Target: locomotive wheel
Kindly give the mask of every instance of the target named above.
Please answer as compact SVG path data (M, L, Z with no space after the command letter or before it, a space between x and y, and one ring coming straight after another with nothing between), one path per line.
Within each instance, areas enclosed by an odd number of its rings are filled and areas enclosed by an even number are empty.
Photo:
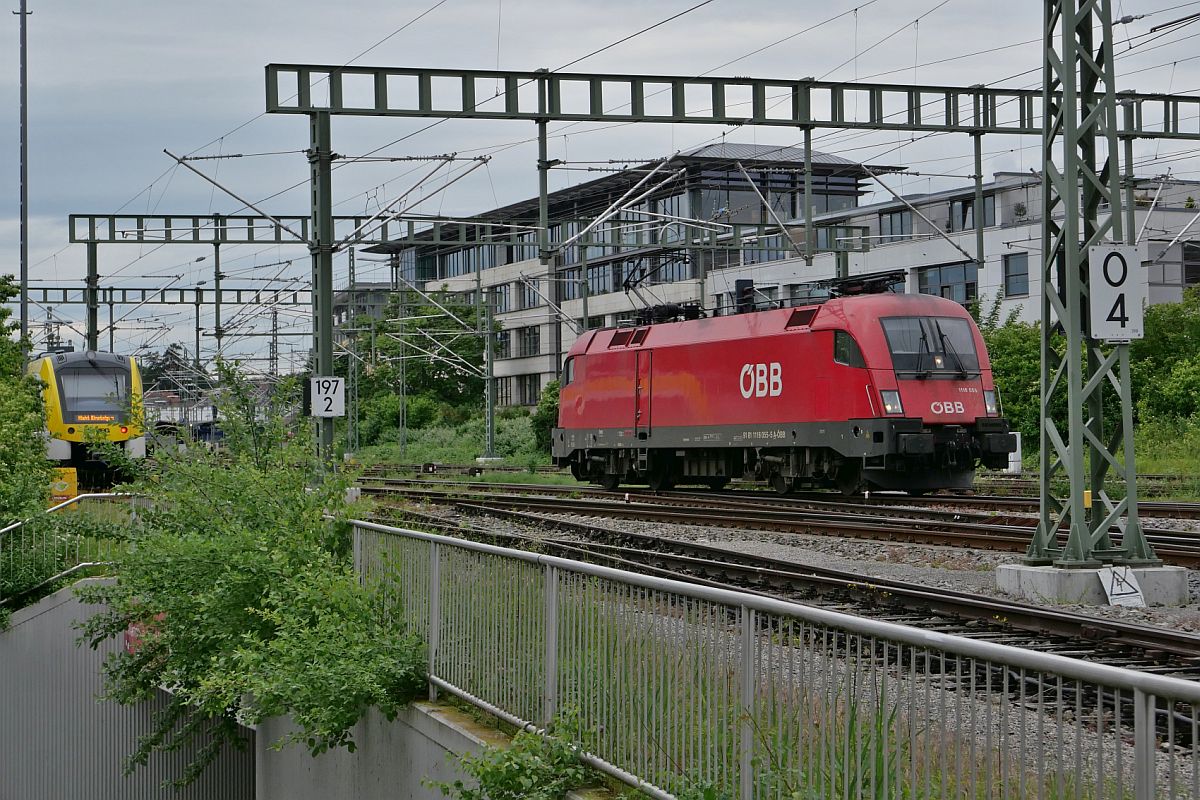
M863 484L860 467L856 464L850 463L846 463L839 468L836 477L836 483L837 487L842 494L848 496L853 495L858 493Z
M772 475L770 482L771 486L778 494L783 495L789 494L792 490L794 482L790 479L777 472Z
M606 474L599 479L599 485L606 491L616 491L620 484L620 479L618 475Z
M705 484L710 489L716 491L722 490L729 484L729 477L711 477L706 479Z

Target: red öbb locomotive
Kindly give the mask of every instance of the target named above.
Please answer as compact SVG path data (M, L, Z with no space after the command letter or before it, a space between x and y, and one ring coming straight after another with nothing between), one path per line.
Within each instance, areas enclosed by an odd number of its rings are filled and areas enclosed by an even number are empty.
M886 293L837 296L810 305L587 332L574 344L564 365L558 427L552 432L555 464L569 466L576 478L614 489L622 483L643 483L659 490L690 482L720 489L733 477L765 480L782 493L797 487L836 487L848 493L866 487L917 492L970 486L977 464L1004 467L1016 442L1000 412L985 345L969 313L959 304L936 296Z

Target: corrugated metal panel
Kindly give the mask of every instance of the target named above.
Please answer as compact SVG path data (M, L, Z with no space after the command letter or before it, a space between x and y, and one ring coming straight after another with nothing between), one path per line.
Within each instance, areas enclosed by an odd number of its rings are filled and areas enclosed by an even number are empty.
M122 774L123 759L134 749L138 737L150 732L154 713L166 705L162 697L130 708L97 699L103 690L101 663L119 645L111 642L94 651L86 645L78 646L75 623L95 613L96 609L79 603L71 589L65 589L35 605L14 614L11 627L0 636L0 800L59 800L63 798L107 798L195 800L249 800L254 797L254 745L251 732L244 751L225 751L197 782L180 793L162 784L179 775L195 750L157 755L127 778Z

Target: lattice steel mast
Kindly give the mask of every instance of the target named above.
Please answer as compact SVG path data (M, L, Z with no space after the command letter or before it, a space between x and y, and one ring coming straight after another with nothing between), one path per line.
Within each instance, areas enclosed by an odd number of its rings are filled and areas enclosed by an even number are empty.
M1088 313L1090 296L1088 247L1123 239L1112 43L1111 2L1107 0L1047 0L1044 9L1043 158L1042 337L1041 392L1040 523L1026 555L1027 563L1092 568L1104 561L1142 565L1160 564L1144 537L1138 518L1128 344L1105 345L1092 338ZM1120 404L1119 420L1112 431L1105 431L1104 395ZM1104 480L1110 470L1123 484L1125 497L1116 501L1105 491ZM1054 495L1053 481L1064 477L1070 485L1065 502ZM1114 545L1108 532L1114 524L1123 529L1121 545ZM1105 161L1098 169L1098 147L1102 142ZM1061 149L1061 169L1054 163L1057 149ZM1107 217L1100 219L1100 206L1108 205ZM1068 538L1060 547L1059 534Z

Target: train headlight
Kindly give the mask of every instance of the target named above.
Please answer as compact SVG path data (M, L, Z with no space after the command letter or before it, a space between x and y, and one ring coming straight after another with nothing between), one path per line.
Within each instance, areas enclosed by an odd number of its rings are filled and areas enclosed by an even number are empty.
M122 425L119 429L121 434L127 434L129 430L128 426Z
M983 394L984 398L986 413L990 416L997 416L999 413L999 405L996 391L992 390L984 390Z
M885 413L890 414L904 414L899 391L893 390L884 390L880 393Z

